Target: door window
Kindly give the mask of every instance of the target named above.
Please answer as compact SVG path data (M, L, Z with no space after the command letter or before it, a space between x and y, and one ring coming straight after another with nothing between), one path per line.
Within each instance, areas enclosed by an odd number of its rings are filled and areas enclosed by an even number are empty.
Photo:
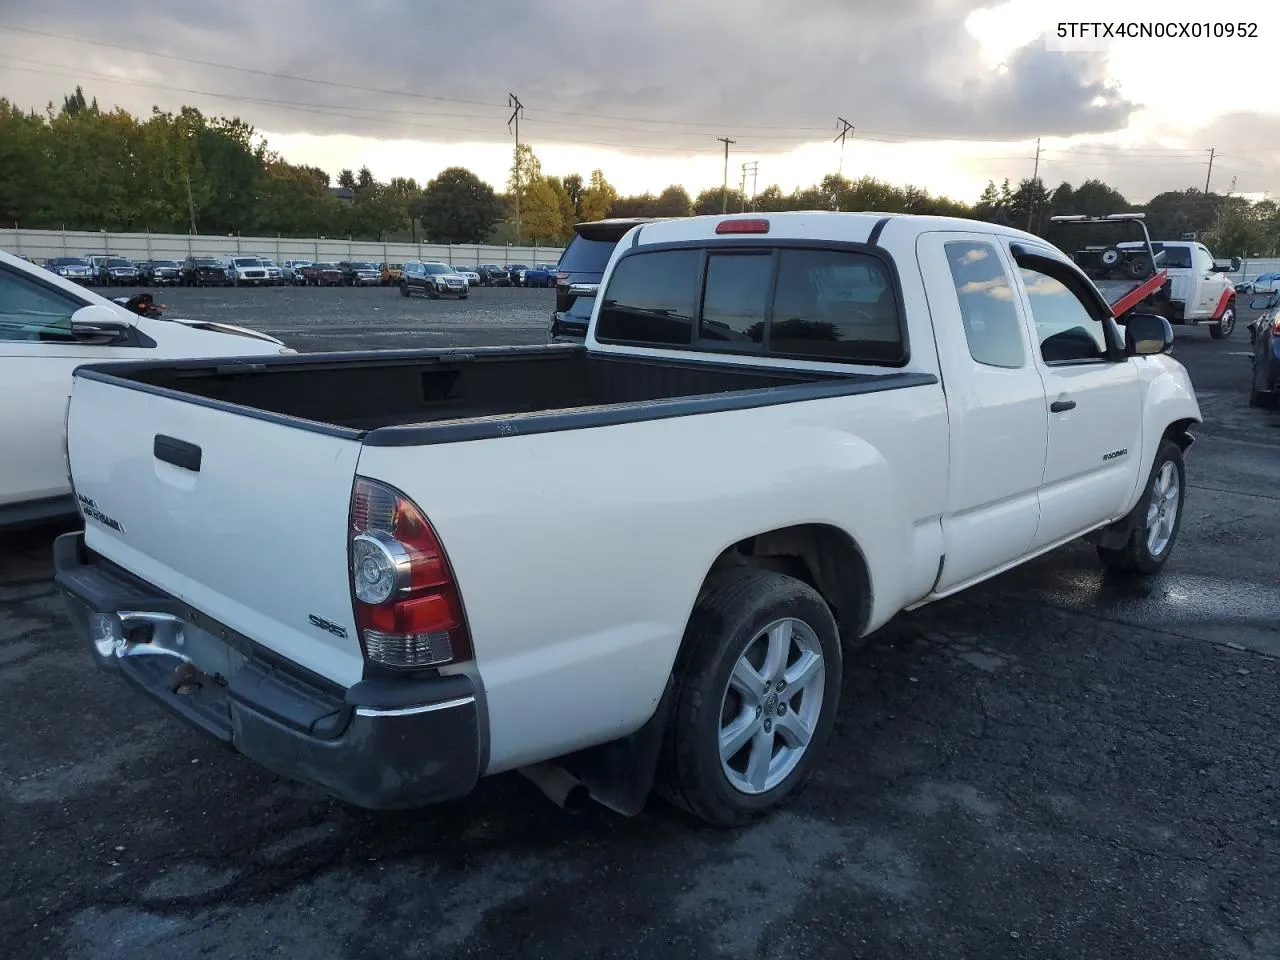
M974 360L984 365L1008 368L1020 368L1026 363L1019 318L1013 300L1013 286L993 244L974 241L953 241L945 244L946 255L954 283L969 351Z
M16 273L0 269L0 340L11 341L69 342L73 339L71 335L71 315L85 304L76 298Z
M1108 359L1106 332L1102 322L1094 318L1085 304L1074 292L1054 277L1027 266L1021 266L1020 271L1037 331L1042 359L1048 364L1088 362Z

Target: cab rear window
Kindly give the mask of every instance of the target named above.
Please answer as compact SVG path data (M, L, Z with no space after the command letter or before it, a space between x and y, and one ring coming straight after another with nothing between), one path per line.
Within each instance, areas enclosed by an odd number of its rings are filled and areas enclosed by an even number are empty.
M617 263L601 302L595 338L605 342L883 365L901 365L907 361L907 344L893 275L881 257L852 249L724 246L643 251L627 255Z

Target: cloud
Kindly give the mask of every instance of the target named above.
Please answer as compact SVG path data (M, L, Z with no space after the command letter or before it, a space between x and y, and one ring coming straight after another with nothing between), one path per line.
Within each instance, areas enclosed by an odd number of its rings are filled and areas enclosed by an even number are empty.
M966 17L992 0L717 0L527 0L517 5L430 0L320 0L299 4L57 0L19 5L8 0L0 22L281 74L321 78L340 84L420 94L414 97L306 83L14 33L1 33L7 51L26 58L25 70L52 69L29 62L59 63L102 100L145 112L154 103L170 110L187 101L213 112L237 113L263 130L448 141L507 140L507 92L517 92L527 108L521 130L531 140L622 146L638 151L704 151L715 136L735 137L744 149L777 150L834 136L836 115L848 117L860 130L981 137L1095 133L1122 129L1135 107L1106 82L1101 55L1050 53L1038 42L1015 51L1003 71L991 72L983 65L978 42L965 28ZM55 99L77 82L70 76L4 71L2 89L23 106ZM134 83L107 83L101 73Z

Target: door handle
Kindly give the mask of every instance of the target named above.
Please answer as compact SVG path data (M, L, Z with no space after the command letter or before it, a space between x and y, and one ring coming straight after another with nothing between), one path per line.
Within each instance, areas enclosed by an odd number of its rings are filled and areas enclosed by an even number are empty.
M158 434L154 436L153 454L156 459L169 463L175 466L195 472L199 472L201 467L202 451L199 446L173 437Z
M1065 412L1074 409L1076 405L1075 401L1069 400L1060 400L1050 403L1050 411L1056 413Z

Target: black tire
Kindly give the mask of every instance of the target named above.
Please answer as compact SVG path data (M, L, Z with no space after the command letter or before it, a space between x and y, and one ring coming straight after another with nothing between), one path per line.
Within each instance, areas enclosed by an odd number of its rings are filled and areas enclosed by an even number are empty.
M400 293L402 297L409 297L410 295L408 284L404 282L400 282L399 287Z
M1275 409L1277 405L1277 395L1270 393L1266 393L1258 390L1251 387L1249 395L1248 404L1251 408Z
M1165 439L1158 450L1141 497L1133 512L1133 528L1127 542L1120 548L1097 547L1098 554L1103 564L1112 570L1125 574L1150 575L1159 572L1171 554L1176 543L1182 520L1186 486L1184 462L1181 449L1175 442ZM1157 480L1165 465L1173 464L1178 486L1172 531L1167 542L1156 555L1150 549L1148 535L1148 517Z
M468 299L468 294L461 294L459 297L460 300L464 300Z
M745 567L714 579L699 597L687 627L674 671L675 690L655 786L661 795L680 809L717 827L740 826L794 798L821 761L835 717L841 689L842 655L837 627L830 609L818 593L802 581L777 573ZM720 761L719 737L728 684L735 666L767 625L784 617L800 620L814 632L821 647L824 684L821 707L809 741L795 767L773 788L753 795L739 790L729 781Z
M428 298L434 300L439 299L439 294L436 289L432 286L427 286L426 291Z
M1210 336L1215 339L1224 339L1230 336L1235 329L1236 321L1235 301L1233 297L1228 303L1220 319L1210 327Z

